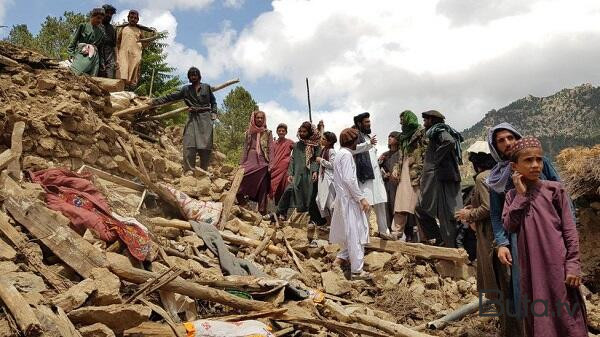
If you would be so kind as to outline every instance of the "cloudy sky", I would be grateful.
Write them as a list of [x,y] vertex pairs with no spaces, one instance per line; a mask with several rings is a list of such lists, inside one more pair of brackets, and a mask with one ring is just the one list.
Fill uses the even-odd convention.
[[[450,124],[461,130],[477,122],[489,109],[498,108],[527,95],[546,96],[564,88],[586,83],[599,84],[600,71],[600,0],[421,0],[417,1],[381,0],[366,1],[350,0],[167,0],[112,0],[119,13],[116,20],[124,19],[127,10],[134,7],[140,10],[142,23],[169,32],[168,61],[183,75],[189,66],[196,65],[201,69],[204,81],[214,84],[238,77],[267,114],[270,128],[283,121],[293,126],[307,118],[305,76],[310,78],[314,121],[324,118],[326,128],[336,132],[351,123],[352,116],[363,111],[371,111],[375,133],[383,140],[391,130],[399,128],[398,113],[406,109],[418,112],[435,108],[446,115]],[[46,15],[59,15],[65,10],[86,11],[104,2],[94,0],[0,0],[0,25],[26,24],[35,32]],[[0,37],[6,37],[7,31],[5,27],[0,33]]]

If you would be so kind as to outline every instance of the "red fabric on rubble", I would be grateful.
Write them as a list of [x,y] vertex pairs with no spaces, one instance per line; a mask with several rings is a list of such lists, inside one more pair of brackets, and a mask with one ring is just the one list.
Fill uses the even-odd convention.
[[81,235],[88,229],[98,238],[107,242],[112,242],[118,237],[124,242],[133,256],[139,260],[144,260],[150,249],[150,240],[146,232],[138,226],[126,224],[113,218],[109,205],[104,196],[100,193],[89,179],[90,174],[78,174],[67,169],[54,168],[35,172],[30,172],[31,180],[42,185],[46,192],[46,202],[48,207],[53,210],[58,211],[71,220],[72,228]]

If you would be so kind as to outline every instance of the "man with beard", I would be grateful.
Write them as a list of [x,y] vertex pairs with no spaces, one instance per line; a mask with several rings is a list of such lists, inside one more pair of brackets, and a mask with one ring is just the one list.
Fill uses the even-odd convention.
[[116,32],[115,28],[111,23],[112,18],[116,11],[115,7],[108,4],[102,6],[105,12],[105,15],[102,23],[100,26],[104,32],[104,41],[99,51],[100,61],[100,67],[99,76],[109,78],[115,78],[116,58],[115,52],[116,44]]
[[[118,66],[117,77],[125,80],[129,88],[136,88],[140,77],[142,54],[142,49],[149,42],[159,37],[155,30],[138,24],[139,20],[139,13],[135,10],[130,10],[127,17],[128,23],[117,28],[117,50]],[[155,34],[151,37],[144,39],[144,32],[151,32]]]
[[183,166],[184,170],[188,175],[195,166],[197,153],[200,155],[200,167],[207,171],[213,146],[213,121],[217,116],[217,106],[215,97],[209,85],[201,82],[201,73],[197,68],[193,67],[188,70],[187,76],[191,84],[185,86],[177,92],[152,100],[151,105],[158,105],[179,100],[184,100],[185,104],[189,107],[189,116],[184,130],[183,141]]
[[387,194],[379,165],[376,146],[377,142],[376,136],[371,137],[371,128],[370,115],[367,111],[354,117],[354,127],[359,131],[358,140],[358,144],[354,153],[358,181],[360,189],[370,204],[374,208],[376,216],[379,236],[384,239],[389,240],[391,237],[387,222]]
[[[445,123],[445,118],[439,111],[431,110],[423,113],[424,125],[429,142],[425,154],[421,184],[421,192],[415,210],[418,218],[428,239],[435,240],[436,245],[443,244],[447,247],[455,248],[458,224],[454,216],[455,212],[463,207],[460,184],[461,180],[459,167],[462,163],[462,157],[460,144],[463,140],[462,135]],[[436,217],[439,221],[440,227],[436,222]]]
[[[494,240],[498,257],[503,266],[500,270],[499,277],[500,289],[508,306],[504,310],[502,319],[506,321],[506,330],[502,332],[504,336],[523,336],[521,322],[514,317],[521,307],[519,302],[520,294],[520,272],[518,263],[517,238],[517,233],[509,233],[505,230],[502,219],[505,203],[506,191],[515,188],[511,178],[513,173],[510,163],[510,156],[513,146],[517,140],[521,139],[522,135],[509,123],[501,123],[488,130],[488,144],[492,156],[497,163],[492,169],[487,179],[486,183],[490,190],[490,215],[494,236]],[[546,157],[543,157],[543,167],[540,180],[560,181],[557,171]],[[507,311],[513,315],[506,315]]]
[[298,141],[294,145],[291,158],[288,169],[288,184],[278,204],[277,211],[277,215],[282,220],[286,220],[289,208],[295,208],[299,212],[307,212],[311,203],[311,197],[313,194],[314,183],[318,178],[319,166],[315,159],[320,156],[320,135],[314,124],[307,121],[302,123],[298,130]]

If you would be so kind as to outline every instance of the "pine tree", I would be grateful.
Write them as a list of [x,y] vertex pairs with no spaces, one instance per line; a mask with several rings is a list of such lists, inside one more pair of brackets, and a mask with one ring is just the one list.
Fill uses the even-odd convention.
[[[175,68],[169,66],[166,62],[167,53],[163,50],[168,46],[162,41],[168,36],[166,32],[159,33],[160,38],[156,40],[146,47],[143,52],[141,66],[141,71],[140,84],[135,91],[138,94],[148,96],[150,93],[151,81],[152,83],[152,96],[155,97],[161,96],[172,92],[182,85],[181,79],[171,74],[175,71]],[[154,71],[154,79],[151,78]]]

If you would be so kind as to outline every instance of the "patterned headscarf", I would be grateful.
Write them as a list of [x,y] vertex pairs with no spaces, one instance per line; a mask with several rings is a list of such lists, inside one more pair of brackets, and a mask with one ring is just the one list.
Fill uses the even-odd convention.
[[[260,134],[263,132],[267,130],[266,124],[266,115],[267,114],[262,111],[256,110],[258,111],[253,111],[251,115],[247,132],[251,136],[256,134],[257,141],[256,142],[256,149],[257,153],[260,153]],[[264,115],[264,119],[263,126],[259,127],[256,125],[255,118],[257,114],[262,113]]]
[[520,139],[515,142],[513,147],[511,150],[511,156],[513,159],[515,155],[522,150],[528,148],[542,148],[542,144],[541,143],[537,138],[533,137],[525,137]]
[[418,121],[418,117],[410,110],[405,110],[400,114],[400,118],[402,122],[402,132],[398,137],[399,146],[405,150],[407,149],[411,139],[414,134],[419,128],[420,125]]
[[300,136],[299,129],[297,136],[299,140],[305,144],[305,150],[306,164],[307,168],[310,168],[310,163],[312,158],[314,154],[314,147],[319,146],[320,140],[320,135],[316,126],[310,122],[306,121],[301,124],[300,128],[304,128],[308,130],[308,135],[306,139],[302,139]]

